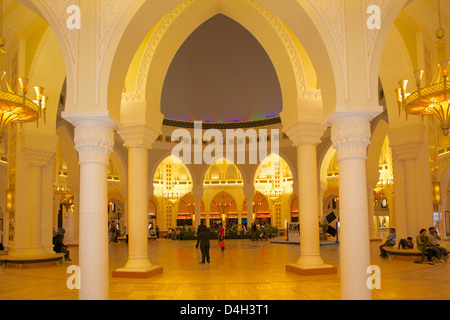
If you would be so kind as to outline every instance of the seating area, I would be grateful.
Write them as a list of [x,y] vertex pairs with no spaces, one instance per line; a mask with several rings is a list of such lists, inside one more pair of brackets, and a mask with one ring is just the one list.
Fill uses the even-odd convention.
[[[384,247],[385,252],[388,256],[389,260],[417,261],[421,261],[422,259],[422,251],[417,249],[416,246],[412,249],[400,249],[395,246],[393,247]],[[449,253],[449,249],[447,246],[447,256]]]
[[61,265],[64,258],[65,253],[50,253],[52,254],[40,255],[31,256],[9,255],[0,255],[0,262],[3,269],[7,269],[6,268],[8,264],[17,265],[19,266],[19,269],[22,269],[23,265],[34,265],[47,263],[56,262],[57,266]]

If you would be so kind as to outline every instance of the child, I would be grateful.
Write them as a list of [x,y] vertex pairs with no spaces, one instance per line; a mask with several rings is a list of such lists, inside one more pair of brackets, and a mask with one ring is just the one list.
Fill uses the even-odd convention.
[[412,237],[408,237],[405,241],[405,239],[401,239],[398,246],[398,248],[399,250],[401,246],[402,248],[403,249],[413,249],[414,247],[414,245],[412,241]]

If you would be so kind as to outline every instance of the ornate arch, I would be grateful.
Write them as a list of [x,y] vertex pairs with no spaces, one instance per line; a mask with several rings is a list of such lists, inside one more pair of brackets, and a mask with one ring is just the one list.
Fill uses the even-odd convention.
[[[146,97],[148,84],[148,78],[152,65],[157,58],[155,57],[160,44],[167,32],[176,20],[181,17],[185,10],[198,0],[186,0],[174,8],[157,24],[148,42],[141,60],[139,70],[136,79],[136,87],[134,92],[127,92],[122,95],[122,103],[133,103],[147,101]],[[241,0],[251,6],[260,15],[265,19],[277,35],[289,58],[295,81],[297,99],[301,98],[318,100],[322,99],[320,90],[314,89],[309,89],[307,86],[305,73],[299,53],[294,42],[285,26],[277,16],[273,14],[270,10],[254,0]],[[285,71],[277,70],[279,74]]]

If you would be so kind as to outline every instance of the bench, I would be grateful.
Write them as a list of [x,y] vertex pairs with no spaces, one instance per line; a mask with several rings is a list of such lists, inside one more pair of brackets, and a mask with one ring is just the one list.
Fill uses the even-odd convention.
[[[422,259],[422,251],[415,248],[413,249],[398,249],[394,247],[385,246],[383,248],[388,256],[389,260],[393,260],[394,259],[398,260],[417,261],[421,261]],[[447,248],[447,254],[450,254],[449,250]]]
[[22,269],[23,264],[34,264],[41,263],[56,262],[57,266],[61,265],[65,255],[64,253],[53,253],[55,254],[42,255],[28,256],[22,255],[24,256],[16,255],[0,255],[0,262],[2,266],[4,270],[8,264],[18,264],[20,269]]

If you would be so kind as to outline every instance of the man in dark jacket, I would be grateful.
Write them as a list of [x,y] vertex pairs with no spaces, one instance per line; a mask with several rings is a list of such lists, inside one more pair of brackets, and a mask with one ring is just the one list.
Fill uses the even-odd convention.
[[211,231],[207,228],[205,228],[200,231],[198,235],[198,239],[200,246],[202,254],[202,262],[200,262],[204,264],[206,258],[206,262],[210,263],[210,256],[209,252],[210,248],[210,240],[212,236]]
[[201,223],[198,227],[197,232],[197,239],[196,248],[198,248],[200,242],[199,235],[200,233],[206,229],[207,229],[206,225],[202,224],[204,223],[202,221]]
[[69,256],[71,254],[70,253],[63,241],[64,241],[64,235],[65,231],[62,227],[61,229],[59,229],[57,233],[53,239],[54,248],[53,248],[55,252],[60,253],[65,253],[65,261],[72,261]]

